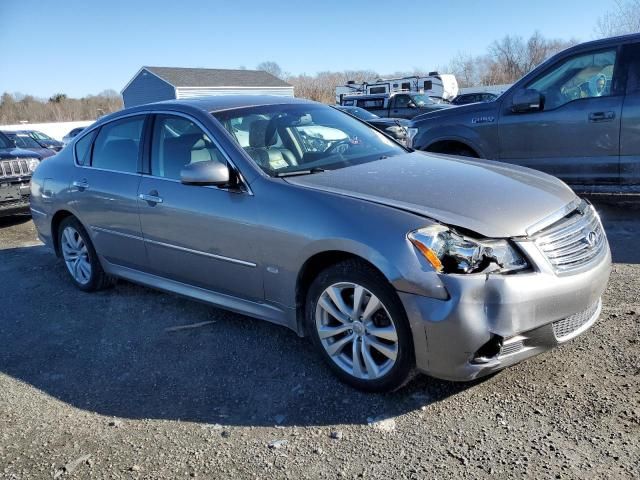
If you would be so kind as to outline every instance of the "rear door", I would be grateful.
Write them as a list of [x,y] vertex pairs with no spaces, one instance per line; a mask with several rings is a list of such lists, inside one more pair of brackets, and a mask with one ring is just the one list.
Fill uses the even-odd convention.
[[612,47],[589,52],[582,52],[560,60],[528,83],[526,87],[540,92],[544,99],[544,107],[542,111],[515,113],[511,111],[512,99],[510,95],[502,102],[502,113],[499,120],[500,160],[533,168],[552,174],[571,184],[619,184],[620,125],[624,95],[617,81],[618,69],[618,47]]
[[627,69],[626,82],[626,95],[623,107],[621,131],[621,149],[620,166],[621,184],[626,185],[640,185],[640,44],[635,43],[624,47],[623,55]]
[[141,148],[146,119],[145,114],[120,119],[103,125],[98,131],[90,133],[78,141],[75,146],[76,163],[71,188],[74,207],[81,221],[91,237],[98,254],[111,263],[123,266],[139,269],[146,265],[146,255],[140,227],[137,196],[139,184],[141,180]]

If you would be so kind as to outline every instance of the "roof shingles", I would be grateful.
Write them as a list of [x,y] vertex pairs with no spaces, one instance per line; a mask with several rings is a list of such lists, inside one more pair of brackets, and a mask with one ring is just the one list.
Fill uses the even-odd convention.
[[291,85],[276,77],[264,71],[250,70],[215,69],[193,68],[159,67],[146,66],[143,68],[163,79],[175,87],[290,87]]

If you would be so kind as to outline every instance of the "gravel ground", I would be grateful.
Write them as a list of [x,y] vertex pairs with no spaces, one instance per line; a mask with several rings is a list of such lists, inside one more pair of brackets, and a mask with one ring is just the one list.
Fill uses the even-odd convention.
[[[286,329],[124,282],[100,294],[85,294],[72,287],[62,266],[37,240],[30,219],[0,219],[0,273],[3,309],[0,318],[0,477],[9,479],[70,478],[426,478],[640,478],[640,272],[640,205],[598,204],[610,237],[615,263],[601,318],[587,333],[564,346],[476,383],[456,384],[420,376],[399,392],[385,395],[362,394],[336,382],[307,342]],[[208,322],[196,328],[175,330],[171,327]]]

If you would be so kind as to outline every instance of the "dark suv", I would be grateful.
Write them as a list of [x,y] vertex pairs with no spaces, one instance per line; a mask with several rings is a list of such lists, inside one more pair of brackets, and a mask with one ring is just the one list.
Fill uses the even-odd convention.
[[30,183],[31,176],[41,161],[40,155],[31,151],[16,148],[11,140],[5,135],[0,132],[0,217],[18,213],[29,213]]
[[585,43],[566,50],[549,59],[520,80],[493,102],[471,104],[414,117],[409,129],[410,145],[415,149],[498,160],[537,169],[557,176],[582,193],[640,193],[640,33]]

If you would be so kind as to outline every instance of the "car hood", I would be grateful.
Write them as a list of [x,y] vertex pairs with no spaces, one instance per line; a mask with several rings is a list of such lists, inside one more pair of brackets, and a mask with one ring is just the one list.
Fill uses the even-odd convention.
[[32,151],[24,149],[18,148],[0,148],[0,159],[5,159],[28,158],[40,158],[40,155]]
[[489,161],[470,160],[465,158],[415,152],[337,170],[286,178],[289,183],[353,197],[409,211],[449,225],[465,228],[486,237],[501,238],[526,236],[528,228],[559,211],[577,199],[573,191],[558,179],[530,169]]
[[496,108],[496,104],[495,100],[490,102],[485,102],[473,103],[462,105],[447,105],[447,108],[444,108],[425,113],[412,118],[412,122],[418,122],[422,120],[431,120],[439,118],[443,118],[452,115],[459,115],[471,112],[479,113],[490,112],[494,112]]
[[379,126],[394,126],[392,125],[408,126],[410,122],[409,120],[400,118],[381,118],[377,119],[366,120],[368,123]]

